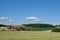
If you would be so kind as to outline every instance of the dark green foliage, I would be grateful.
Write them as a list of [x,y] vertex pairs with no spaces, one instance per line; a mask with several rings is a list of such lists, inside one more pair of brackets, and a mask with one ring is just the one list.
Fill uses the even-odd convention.
[[20,28],[16,28],[16,31],[20,31]]
[[17,26],[16,30],[19,31],[25,31],[26,29],[27,28],[23,27],[18,28]]
[[7,25],[6,25],[0,24],[0,27],[4,27],[2,26],[7,27]]
[[29,27],[30,30],[35,31],[39,31],[50,30],[56,27],[50,24],[24,24],[22,25],[26,26],[27,30]]
[[25,27],[20,27],[20,31],[21,30],[25,31],[26,30]]
[[30,27],[35,27],[42,28],[40,27],[47,28],[54,28],[54,26],[50,24],[24,24],[25,26]]
[[51,31],[54,32],[60,32],[60,28],[55,28]]
[[51,30],[57,26],[53,26],[52,24],[23,24],[23,26],[19,25],[20,26],[11,25],[7,26],[10,28],[8,29],[13,29],[19,31],[23,30],[24,31],[40,31]]

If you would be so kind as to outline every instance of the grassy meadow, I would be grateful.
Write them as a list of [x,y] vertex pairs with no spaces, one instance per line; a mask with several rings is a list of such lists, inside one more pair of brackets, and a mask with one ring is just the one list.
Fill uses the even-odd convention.
[[59,32],[55,33],[57,32],[47,32],[35,31],[0,31],[0,40],[60,40],[60,33]]

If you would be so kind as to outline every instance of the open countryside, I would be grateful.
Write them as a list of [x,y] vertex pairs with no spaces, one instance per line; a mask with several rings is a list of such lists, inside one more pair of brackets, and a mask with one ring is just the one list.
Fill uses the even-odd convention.
[[60,40],[60,33],[58,32],[59,33],[51,32],[47,32],[35,31],[0,31],[0,40]]
[[0,40],[60,40],[60,0],[0,0]]

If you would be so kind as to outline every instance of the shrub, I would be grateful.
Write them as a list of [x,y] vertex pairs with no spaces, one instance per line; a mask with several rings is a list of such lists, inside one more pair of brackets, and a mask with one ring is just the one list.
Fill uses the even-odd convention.
[[16,28],[17,31],[20,31],[20,28]]
[[55,28],[51,31],[54,32],[60,32],[60,28]]

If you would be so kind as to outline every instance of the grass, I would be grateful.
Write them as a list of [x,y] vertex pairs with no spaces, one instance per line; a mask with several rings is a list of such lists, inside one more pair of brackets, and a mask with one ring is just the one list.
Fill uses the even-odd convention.
[[34,31],[0,31],[0,40],[60,40],[60,33],[50,32],[46,32]]

